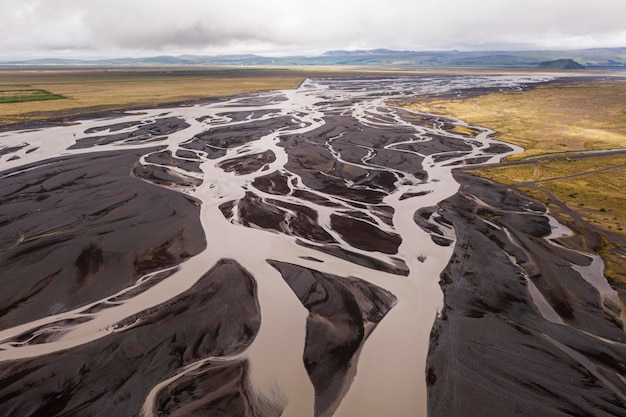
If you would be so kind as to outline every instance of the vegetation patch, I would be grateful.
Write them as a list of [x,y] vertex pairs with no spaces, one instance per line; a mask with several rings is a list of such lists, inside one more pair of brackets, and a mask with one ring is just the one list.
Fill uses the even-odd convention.
[[615,283],[626,284],[626,198],[623,191],[626,187],[626,152],[608,153],[596,156],[586,151],[626,149],[626,112],[623,107],[626,97],[626,82],[622,79],[558,82],[540,86],[521,92],[497,93],[466,99],[455,99],[408,103],[408,107],[423,111],[454,116],[469,123],[495,129],[500,140],[524,147],[524,152],[506,163],[473,171],[476,175],[517,188],[544,204],[559,221],[578,233],[573,239],[579,247],[598,250],[605,263],[605,275]]
[[591,150],[626,148],[626,112],[623,107],[626,100],[626,79],[611,79],[607,80],[558,82],[537,86],[521,92],[492,93],[467,99],[459,99],[451,98],[425,101],[419,98],[406,102],[405,107],[430,113],[454,116],[471,124],[488,127],[496,131],[499,140],[521,146],[525,150],[521,154],[510,156],[508,160],[521,160],[529,157],[555,153],[562,153]]
[[14,103],[38,101],[65,99],[66,97],[58,94],[54,94],[46,90],[42,89],[30,88],[27,86],[20,85],[18,86],[0,86],[0,104],[5,103]]
[[[77,69],[69,67],[40,70],[23,69],[0,70],[0,124],[4,124],[54,118],[65,118],[87,113],[149,107],[167,103],[180,102],[268,90],[295,88],[307,77],[293,71],[221,69],[213,69],[109,68]],[[64,97],[72,97],[67,100],[55,100]]]
[[474,136],[480,133],[481,133],[481,131],[475,128],[469,127],[470,126],[459,125],[455,125],[450,131],[453,133],[455,133],[468,136]]

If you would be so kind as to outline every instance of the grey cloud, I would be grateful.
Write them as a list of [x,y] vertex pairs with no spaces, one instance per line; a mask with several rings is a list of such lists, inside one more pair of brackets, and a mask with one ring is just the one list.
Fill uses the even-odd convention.
[[269,2],[254,0],[225,1],[205,0],[133,0],[92,0],[88,2],[73,0],[4,0],[0,5],[0,54],[42,53],[58,51],[99,53],[162,52],[174,53],[251,52],[314,50],[360,47],[369,48],[383,47],[401,49],[482,49],[497,45],[513,47],[535,47],[626,46],[626,31],[623,18],[626,13],[626,3],[622,0],[525,0],[414,0],[387,2],[368,0],[273,0]]

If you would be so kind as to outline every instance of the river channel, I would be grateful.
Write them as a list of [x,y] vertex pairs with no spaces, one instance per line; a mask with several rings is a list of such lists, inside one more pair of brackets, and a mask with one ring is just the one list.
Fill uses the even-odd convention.
[[[426,416],[426,364],[432,326],[444,306],[439,276],[449,262],[458,237],[450,223],[440,220],[436,206],[459,191],[452,169],[465,165],[497,162],[520,149],[494,140],[492,131],[453,119],[394,107],[389,101],[413,96],[449,97],[487,91],[518,90],[550,79],[538,76],[379,77],[308,79],[299,88],[181,106],[112,113],[59,126],[37,126],[0,133],[0,181],[2,196],[0,258],[6,290],[0,301],[0,353],[6,409],[18,416],[44,409],[89,415],[204,415],[202,410],[243,410],[244,415],[323,416]],[[7,373],[21,376],[6,384]],[[37,380],[36,394],[25,392]]]

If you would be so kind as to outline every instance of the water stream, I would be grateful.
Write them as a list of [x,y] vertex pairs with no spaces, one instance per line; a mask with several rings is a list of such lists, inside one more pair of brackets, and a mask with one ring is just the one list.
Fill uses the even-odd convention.
[[[398,301],[365,342],[359,357],[356,376],[334,416],[413,416],[426,414],[424,370],[431,326],[443,303],[438,277],[452,255],[454,231],[436,222],[436,214],[425,220],[434,228],[419,227],[415,220],[416,210],[432,207],[459,189],[451,174],[453,168],[462,164],[495,162],[518,149],[511,147],[502,150],[489,129],[473,127],[475,134],[459,133],[453,126],[466,126],[462,121],[398,109],[386,104],[389,99],[422,95],[465,94],[473,89],[518,89],[528,84],[546,81],[545,77],[497,76],[491,77],[409,77],[306,80],[298,90],[275,92],[186,107],[162,108],[124,114],[113,120],[107,118],[83,120],[79,124],[0,134],[0,145],[20,149],[0,156],[4,179],[56,157],[126,149],[152,149],[159,145],[184,162],[199,162],[199,171],[152,161],[147,150],[140,164],[167,169],[170,175],[186,180],[172,188],[200,200],[202,224],[208,248],[178,266],[170,276],[153,285],[149,276],[137,281],[132,297],[120,297],[130,288],[80,307],[0,331],[0,362],[31,358],[73,348],[134,327],[126,319],[140,316],[142,311],[161,304],[192,287],[209,268],[223,258],[234,259],[256,277],[262,321],[255,340],[243,354],[221,360],[247,359],[250,364],[250,381],[256,395],[284,407],[283,415],[301,417],[314,415],[314,390],[302,360],[305,347],[307,311],[268,258],[343,277],[353,276],[391,292]],[[318,225],[335,240],[334,246],[378,261],[383,264],[405,266],[405,275],[368,267],[314,248],[321,242],[294,233],[289,219],[298,215],[288,204],[312,209],[318,216]],[[394,253],[359,246],[332,226],[335,215],[361,219],[382,233],[401,236],[401,243]],[[278,230],[243,223],[238,212],[225,217],[224,203],[242,201],[248,192],[288,214]],[[137,127],[153,124],[163,117],[180,119],[189,126],[167,135],[99,142],[89,147],[74,146],[92,138],[135,131]],[[195,139],[216,130],[263,126],[280,119],[260,136],[239,144],[212,144],[202,149],[190,145]],[[334,160],[291,171],[288,164],[299,148],[284,145],[291,139],[325,148]],[[384,194],[382,200],[370,203],[352,195],[345,195],[315,186],[305,175],[316,170],[351,191]],[[255,180],[276,173],[286,179],[289,193],[273,193],[254,187]],[[144,403],[144,413],[150,416],[155,395],[170,382],[197,369],[202,363],[184,368],[154,388]],[[228,163],[256,160],[269,151],[273,156],[250,170],[226,170]],[[43,343],[16,342],[16,337],[36,330],[37,334],[54,334]],[[392,176],[391,186],[367,181],[381,172]],[[314,195],[327,203],[301,198],[297,191]],[[372,212],[385,209],[392,214],[390,221]],[[375,139],[353,144],[360,132]],[[327,167],[340,163],[344,178]],[[107,125],[129,123],[114,132]],[[366,179],[348,173],[367,171]],[[297,158],[312,157],[306,149]],[[107,307],[94,311],[93,306],[105,303]]]

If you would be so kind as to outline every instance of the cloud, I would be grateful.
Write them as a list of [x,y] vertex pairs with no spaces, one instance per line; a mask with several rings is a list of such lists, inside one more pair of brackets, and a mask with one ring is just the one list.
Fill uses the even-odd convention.
[[291,52],[347,48],[440,49],[539,48],[562,48],[616,46],[626,46],[626,31],[622,19],[626,13],[626,3],[622,0],[527,0],[523,2],[516,0],[398,0],[392,3],[375,0],[273,0],[269,2],[254,0],[225,1],[221,0],[91,0],[87,2],[83,0],[4,0],[0,5],[0,50],[2,54],[49,54],[53,53],[100,54]]

